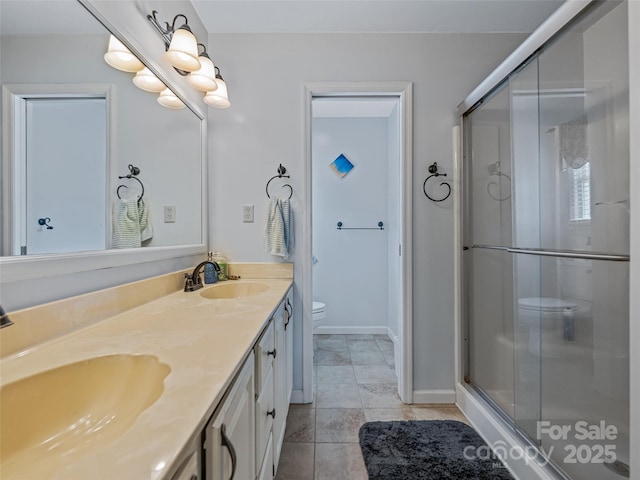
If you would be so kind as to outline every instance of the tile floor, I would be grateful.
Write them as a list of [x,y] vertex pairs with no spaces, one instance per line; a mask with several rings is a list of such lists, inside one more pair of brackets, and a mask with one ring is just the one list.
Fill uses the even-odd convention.
[[397,394],[397,383],[393,367],[393,344],[386,335],[314,335],[314,380],[316,384],[316,394],[314,403],[307,405],[291,405],[276,480],[368,480],[359,445],[358,432],[361,425],[368,421],[452,419],[467,422],[465,418],[455,405],[435,406],[402,404]]

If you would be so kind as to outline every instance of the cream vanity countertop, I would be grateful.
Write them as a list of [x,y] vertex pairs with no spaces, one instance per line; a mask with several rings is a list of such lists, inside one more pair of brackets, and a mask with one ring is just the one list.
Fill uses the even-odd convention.
[[[77,455],[69,454],[72,461],[39,466],[39,460],[35,458],[28,471],[18,477],[27,480],[42,478],[41,473],[52,479],[161,479],[170,473],[178,456],[187,443],[202,429],[253,346],[266,323],[292,284],[292,279],[260,278],[255,280],[268,285],[268,290],[250,297],[214,300],[203,298],[200,294],[207,286],[195,292],[175,292],[30,349],[2,358],[1,365],[1,385],[44,371],[90,358],[115,354],[152,355],[172,369],[164,381],[164,390],[158,400],[140,414],[130,428],[115,440]],[[237,283],[253,281],[244,278]]]

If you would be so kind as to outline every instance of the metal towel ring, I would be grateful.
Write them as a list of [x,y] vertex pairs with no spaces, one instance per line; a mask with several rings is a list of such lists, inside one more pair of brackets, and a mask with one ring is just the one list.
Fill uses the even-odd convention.
[[434,177],[443,176],[447,176],[447,173],[438,173],[437,161],[435,162],[427,168],[430,174],[425,180],[423,184],[423,191],[427,198],[435,202],[441,202],[447,199],[450,195],[452,191],[451,185],[446,182],[441,182],[440,185],[442,186],[446,186],[448,190],[447,194],[443,197],[439,199],[435,199],[428,194],[426,190],[426,185],[430,178]]
[[[123,176],[117,177],[120,179],[124,179],[124,178],[136,180],[140,184],[141,188],[141,193],[138,199],[138,202],[144,195],[144,186],[140,179],[136,177],[140,172],[139,168],[129,164],[128,167],[130,171],[130,174]],[[123,199],[122,198],[119,192],[121,188],[129,188],[125,185],[119,185],[116,190],[116,193],[119,199]]]
[[[271,181],[277,178],[290,178],[290,175],[285,175],[286,171],[286,168],[280,164],[277,170],[278,174],[272,177],[267,181],[265,189],[266,194],[269,199],[271,199],[268,189],[269,185]],[[291,190],[288,199],[291,199],[293,194],[293,189],[291,185],[287,183],[287,184],[282,185],[282,188],[287,187]]]

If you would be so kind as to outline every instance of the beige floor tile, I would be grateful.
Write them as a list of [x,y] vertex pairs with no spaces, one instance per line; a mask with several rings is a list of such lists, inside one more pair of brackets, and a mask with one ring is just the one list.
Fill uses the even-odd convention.
[[343,335],[336,335],[334,336],[319,336],[316,341],[318,351],[332,351],[339,352],[347,350],[347,342]]
[[294,408],[289,410],[284,439],[285,442],[315,442],[315,431],[316,409]]
[[353,443],[348,444],[332,443],[316,443],[315,468],[315,480],[369,480],[359,444]]
[[320,365],[316,367],[317,369],[317,373],[316,382],[319,383],[356,383],[356,378],[354,374],[354,368],[350,365]]
[[404,407],[391,408],[364,409],[364,414],[367,422],[382,421],[393,421],[416,420],[415,414],[410,406],[402,406]]
[[354,365],[353,370],[355,374],[356,383],[369,384],[375,384],[379,383],[388,384],[392,384],[397,382],[396,376],[394,370],[385,365]]
[[362,403],[359,389],[357,384],[322,384],[318,383],[316,387],[316,405],[318,409],[325,408],[362,408]]
[[325,351],[320,349],[315,353],[314,361],[316,365],[351,365],[352,361],[348,350],[340,351]]
[[387,363],[384,356],[380,350],[376,346],[376,350],[370,349],[350,349],[349,352],[350,352],[351,364],[355,366],[358,365],[380,365],[385,366]]
[[359,443],[358,433],[360,428],[365,422],[365,416],[361,408],[355,409],[318,409],[316,417],[316,437],[315,441],[318,443]]
[[404,405],[398,396],[396,384],[358,384],[363,407],[366,408],[384,408],[401,407]]
[[314,480],[314,467],[315,443],[292,443],[284,442],[283,444],[276,477],[276,480]]

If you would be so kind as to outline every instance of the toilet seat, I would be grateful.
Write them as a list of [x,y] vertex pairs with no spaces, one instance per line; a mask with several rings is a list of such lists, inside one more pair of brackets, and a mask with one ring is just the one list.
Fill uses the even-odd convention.
[[325,311],[326,306],[325,303],[316,301],[313,301],[313,313],[314,315]]
[[528,298],[521,298],[518,302],[520,309],[527,310],[545,312],[561,312],[566,309],[577,310],[578,304],[561,299],[548,297],[530,297]]
[[322,322],[322,320],[326,318],[326,306],[324,302],[313,301],[313,308],[312,315],[313,325],[313,329],[315,332]]

